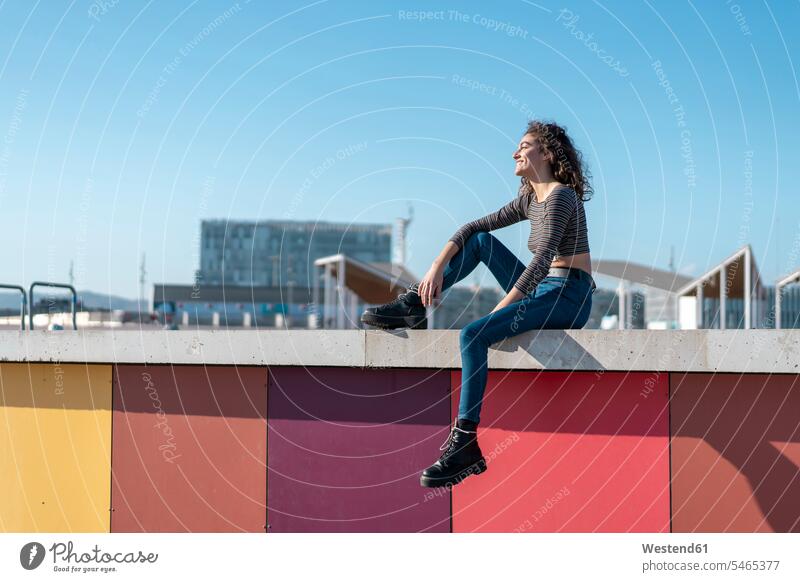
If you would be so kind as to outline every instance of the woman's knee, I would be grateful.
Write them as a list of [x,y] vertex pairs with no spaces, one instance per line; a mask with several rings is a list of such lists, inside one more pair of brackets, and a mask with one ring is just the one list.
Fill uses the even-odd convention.
[[491,256],[492,252],[501,244],[498,239],[488,232],[480,231],[470,236],[466,245],[471,253],[479,260],[485,262],[487,257]]
[[492,244],[494,244],[495,238],[491,233],[483,231],[479,231],[471,235],[467,241],[467,244],[471,247],[477,249],[484,247],[491,247]]
[[468,324],[461,329],[459,337],[461,347],[462,346],[468,345],[477,339],[479,335],[480,328],[474,324],[477,322],[473,322]]

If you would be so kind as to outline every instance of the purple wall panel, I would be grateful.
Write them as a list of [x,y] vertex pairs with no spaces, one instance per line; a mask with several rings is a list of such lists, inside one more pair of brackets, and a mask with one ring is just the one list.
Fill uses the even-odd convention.
[[385,532],[450,531],[450,493],[422,488],[419,484],[419,473],[438,458],[440,444],[446,439],[451,421],[449,398],[450,373],[446,370],[383,369],[271,367],[269,376],[268,419],[268,523],[270,532]]

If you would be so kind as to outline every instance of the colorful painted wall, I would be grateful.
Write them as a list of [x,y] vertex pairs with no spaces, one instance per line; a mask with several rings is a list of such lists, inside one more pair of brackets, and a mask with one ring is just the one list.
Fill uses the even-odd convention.
[[0,363],[0,530],[8,532],[465,532],[533,532],[800,531],[800,387],[797,375],[723,373],[490,371],[478,440],[490,467],[450,491],[420,488],[419,473],[437,458],[456,412],[460,371],[404,368],[32,364]]

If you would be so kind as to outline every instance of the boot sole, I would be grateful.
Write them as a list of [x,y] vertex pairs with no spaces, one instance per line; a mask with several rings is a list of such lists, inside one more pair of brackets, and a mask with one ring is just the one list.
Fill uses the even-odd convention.
[[361,322],[380,329],[387,330],[407,328],[414,329],[427,329],[427,318],[420,319],[414,316],[391,319],[382,318],[378,316],[373,316],[361,315]]
[[455,475],[447,478],[440,479],[421,476],[420,481],[421,486],[431,488],[452,486],[458,484],[471,475],[481,474],[487,470],[486,460],[482,458],[474,464]]

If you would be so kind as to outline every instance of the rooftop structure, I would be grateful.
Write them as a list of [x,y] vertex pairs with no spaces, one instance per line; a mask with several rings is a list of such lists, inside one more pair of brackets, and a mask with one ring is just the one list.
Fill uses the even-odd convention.
[[767,305],[767,294],[756,265],[749,243],[700,276],[686,284],[677,291],[679,316],[681,329],[713,328],[723,329],[734,328],[750,329],[768,326],[766,321]]

